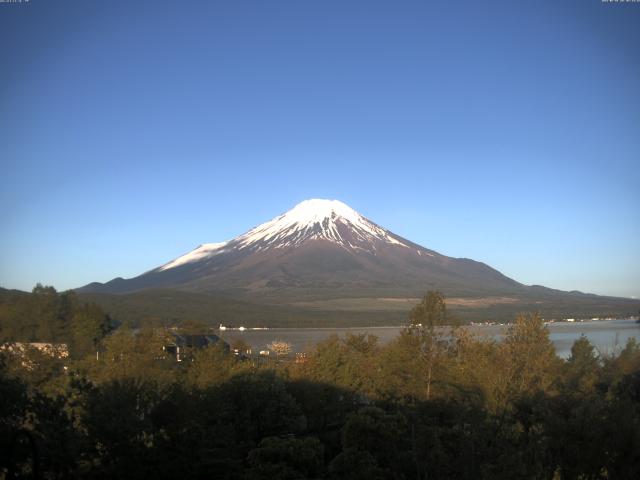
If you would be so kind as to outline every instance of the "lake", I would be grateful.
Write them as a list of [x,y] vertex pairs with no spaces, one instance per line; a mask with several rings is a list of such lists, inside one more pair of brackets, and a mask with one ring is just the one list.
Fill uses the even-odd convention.
[[[264,330],[227,330],[219,331],[219,335],[229,343],[240,338],[249,344],[255,353],[267,349],[266,345],[275,340],[282,340],[291,344],[294,352],[300,352],[311,349],[315,344],[327,338],[333,334],[343,337],[348,333],[355,334],[368,333],[377,336],[382,344],[386,343],[394,339],[403,327],[395,326],[391,327],[317,328],[276,328]],[[620,319],[616,320],[585,321],[581,322],[557,322],[548,325],[551,340],[556,348],[556,353],[561,357],[565,358],[569,356],[571,347],[574,341],[582,335],[586,336],[590,341],[601,353],[606,354],[614,353],[623,348],[629,338],[633,337],[640,341],[640,325],[633,320]],[[504,336],[508,326],[494,325],[475,325],[466,327],[473,333],[480,336],[488,336],[501,340]]]

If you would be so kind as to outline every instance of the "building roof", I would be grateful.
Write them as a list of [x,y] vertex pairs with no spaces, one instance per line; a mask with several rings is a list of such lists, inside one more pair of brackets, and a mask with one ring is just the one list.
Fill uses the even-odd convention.
[[[208,346],[217,344],[217,343],[223,341],[217,335],[211,334],[206,335],[200,334],[182,334],[172,333],[173,337],[173,341],[177,346],[186,347],[203,348]],[[226,341],[222,343],[226,345]]]

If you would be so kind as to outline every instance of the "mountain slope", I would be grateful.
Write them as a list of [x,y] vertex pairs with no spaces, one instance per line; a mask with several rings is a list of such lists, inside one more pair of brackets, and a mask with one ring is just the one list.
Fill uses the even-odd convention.
[[335,200],[316,200],[303,201],[289,211],[229,241],[204,244],[184,255],[137,277],[127,280],[118,278],[104,284],[93,283],[82,288],[83,292],[127,293],[153,288],[166,288],[203,293],[224,293],[279,302],[308,299],[379,296],[416,296],[428,289],[438,288],[448,295],[507,295],[521,293],[526,287],[484,264],[473,260],[448,257],[398,236],[369,220],[343,203]]

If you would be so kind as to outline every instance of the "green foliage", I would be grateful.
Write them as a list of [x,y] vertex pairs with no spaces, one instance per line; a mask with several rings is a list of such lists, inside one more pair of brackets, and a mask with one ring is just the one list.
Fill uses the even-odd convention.
[[571,349],[571,355],[567,361],[565,377],[565,387],[566,391],[573,391],[577,393],[584,394],[591,392],[595,387],[597,381],[600,374],[600,369],[598,357],[594,348],[584,335],[575,341]]
[[[125,326],[105,335],[109,324],[99,310],[41,286],[19,307],[46,306],[57,314],[42,317],[53,326],[61,318],[77,354],[62,359],[28,347],[24,356],[0,354],[0,479],[12,472],[19,478],[28,477],[37,465],[45,478],[97,478],[336,479],[559,479],[636,478],[640,466],[640,346],[632,339],[617,356],[599,357],[585,337],[576,341],[566,362],[556,357],[545,326],[538,315],[519,315],[503,342],[475,337],[463,328],[444,329],[439,327],[447,312],[440,300],[432,302],[436,316],[423,315],[423,328],[407,328],[395,341],[382,346],[373,335],[334,336],[319,344],[302,359],[282,357],[278,363],[232,355],[221,343],[195,352],[180,363],[162,349],[170,340],[167,330],[146,328],[135,330]],[[34,442],[38,455],[34,454],[27,439]]]
[[375,388],[375,378],[377,367],[377,357],[380,351],[376,337],[368,334],[358,335],[347,334],[344,339],[340,339],[337,335],[333,335],[317,345],[315,354],[307,364],[305,370],[310,379],[321,382],[368,394],[372,393]]
[[[422,299],[411,311],[409,315],[410,325],[400,338],[411,350],[411,355],[415,356],[418,362],[409,375],[420,372],[424,377],[423,383],[425,391],[424,395],[427,400],[431,399],[433,394],[442,394],[442,387],[448,383],[448,370],[451,363],[447,360],[453,353],[453,346],[451,342],[455,334],[455,328],[457,321],[447,311],[444,295],[437,291],[428,291]],[[449,333],[445,332],[443,327],[447,325],[453,327]],[[419,382],[411,382],[417,386]]]
[[616,383],[624,376],[640,370],[640,342],[631,336],[628,340],[625,346],[618,355],[611,355],[603,357],[604,367],[604,375],[608,383]]
[[175,381],[176,369],[175,361],[163,351],[163,347],[169,344],[168,334],[162,330],[144,329],[136,333],[125,325],[103,340],[98,357],[91,355],[74,365],[78,371],[89,376],[99,382],[126,378],[143,379],[152,379],[156,382],[163,385],[169,384]]
[[225,348],[224,344],[220,342],[212,346],[209,346],[197,352],[193,355],[193,360],[188,364],[187,371],[187,381],[191,384],[199,388],[205,388],[212,385],[217,385],[226,381],[235,375],[250,370],[251,364],[239,362],[237,358]]
[[413,307],[409,314],[409,318],[411,326],[420,326],[433,331],[435,327],[447,325],[452,321],[447,311],[444,295],[440,292],[436,291],[428,291],[417,305]]
[[234,424],[236,437],[239,441],[255,443],[268,436],[291,434],[302,432],[306,427],[306,420],[299,406],[287,390],[284,381],[272,371],[262,371],[255,374],[243,374],[235,376],[218,388],[214,397],[218,418]]
[[302,439],[290,438],[267,437],[261,441],[258,447],[250,451],[248,457],[249,467],[244,478],[248,480],[300,480],[321,478],[324,469],[323,446],[317,438],[311,437]]
[[356,449],[342,451],[329,465],[330,478],[338,480],[386,480],[388,472],[379,467],[374,457],[367,450]]
[[87,355],[91,355],[98,349],[99,343],[112,329],[112,324],[110,318],[103,312],[101,308],[94,304],[85,304],[76,308],[71,317],[70,350],[75,358],[81,358]]
[[[363,458],[374,460],[372,466],[374,470],[378,469],[385,474],[386,478],[399,478],[405,461],[407,446],[405,442],[407,437],[407,421],[400,413],[390,414],[377,407],[365,407],[349,417],[342,431],[342,442],[343,452],[360,452],[365,454]],[[332,471],[336,471],[335,464]]]
[[560,361],[555,354],[555,349],[549,337],[549,332],[539,314],[520,314],[509,328],[504,342],[501,346],[507,368],[506,372],[508,384],[506,393],[509,398],[516,397],[523,394],[533,394],[539,391],[548,391],[556,379],[560,366]]
[[77,419],[68,407],[67,398],[62,395],[52,396],[36,392],[30,397],[27,420],[24,425],[32,434],[37,446],[42,469],[50,473],[49,478],[69,479],[79,467],[79,461],[87,440],[83,432],[79,432],[75,423]]
[[[219,324],[250,327],[298,327],[381,326],[396,325],[406,321],[410,306],[409,300],[424,293],[416,289],[401,288],[393,295],[385,288],[374,294],[370,288],[359,290],[330,288],[326,291],[316,285],[313,295],[305,296],[308,292],[287,296],[276,303],[264,297],[235,289],[216,293],[199,293],[165,289],[151,289],[124,294],[78,293],[81,301],[99,304],[111,317],[122,322],[129,322],[136,327],[146,326],[161,327],[179,325],[185,322],[197,321],[213,327]],[[495,303],[495,293],[487,292],[487,297],[478,297],[478,291],[456,289],[447,291],[447,295],[476,300],[468,304],[456,303],[447,305],[447,314],[453,314],[464,323],[475,321],[510,322],[518,312],[539,310],[545,318],[578,318],[626,316],[637,312],[640,305],[637,300],[576,294],[560,294],[556,291],[542,288],[524,289],[517,288],[506,303]],[[387,301],[391,297],[406,301]]]
[[92,303],[81,303],[74,291],[59,293],[52,287],[37,284],[30,295],[20,292],[3,295],[0,299],[0,342],[30,342],[63,343],[69,345],[71,353],[74,357],[78,358],[95,351],[97,344],[113,329],[113,322],[100,307]]
[[0,474],[2,474],[4,468],[7,468],[12,460],[17,463],[17,459],[11,459],[12,442],[12,438],[22,426],[25,420],[28,406],[27,386],[19,379],[9,374],[7,367],[7,360],[4,355],[0,354]]
[[301,299],[292,299],[293,305],[276,305],[269,303],[258,303],[254,298],[242,300],[229,295],[204,294],[172,290],[145,290],[127,294],[112,294],[80,293],[79,297],[84,301],[98,304],[113,318],[123,322],[128,322],[137,327],[147,326],[162,327],[194,323],[209,326],[216,326],[220,324],[250,327],[311,327],[388,325],[390,323],[401,323],[406,317],[406,308],[381,311],[371,308],[369,299],[363,303],[361,299],[353,300],[357,308],[346,310],[337,309],[329,305],[317,307],[304,307],[296,303]]
[[378,357],[378,370],[376,392],[380,397],[391,401],[413,404],[416,400],[423,399],[426,392],[426,379],[422,351],[421,337],[410,330],[403,330],[398,337],[381,351]]

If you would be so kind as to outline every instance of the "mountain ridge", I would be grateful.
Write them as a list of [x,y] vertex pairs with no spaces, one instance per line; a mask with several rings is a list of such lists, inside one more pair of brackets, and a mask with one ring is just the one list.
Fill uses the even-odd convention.
[[528,286],[508,277],[490,266],[472,259],[448,257],[397,235],[363,216],[344,203],[334,200],[311,199],[300,203],[292,209],[226,242],[204,243],[187,253],[133,278],[126,279],[119,277],[105,283],[94,282],[77,290],[81,293],[114,295],[141,293],[163,289],[203,295],[212,295],[257,304],[294,306],[301,302],[316,305],[332,305],[333,300],[367,306],[363,299],[369,298],[374,305],[379,298],[419,298],[428,290],[440,290],[448,297],[473,298],[489,305],[494,297],[512,298],[508,305],[492,306],[499,310],[525,308],[553,312],[570,311],[573,304],[581,312],[588,312],[591,304],[594,312],[615,311],[618,305],[627,314],[637,302],[576,292],[566,292],[536,285]]
[[336,200],[311,199],[300,203],[290,210],[229,241],[203,244],[184,255],[131,279],[116,278],[104,284],[94,282],[79,290],[87,292],[128,293],[149,288],[168,288],[205,293],[243,290],[259,297],[279,297],[287,289],[289,298],[298,295],[309,296],[312,289],[321,297],[351,295],[350,291],[368,290],[375,295],[413,295],[430,288],[438,288],[453,294],[475,293],[482,294],[495,291],[511,293],[523,285],[483,263],[471,259],[448,257],[403,238],[369,220],[345,204]]

